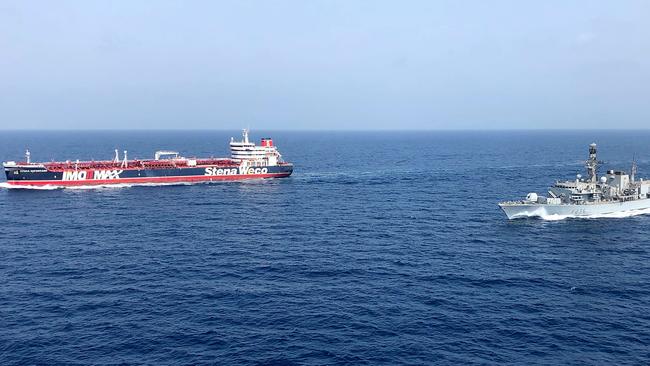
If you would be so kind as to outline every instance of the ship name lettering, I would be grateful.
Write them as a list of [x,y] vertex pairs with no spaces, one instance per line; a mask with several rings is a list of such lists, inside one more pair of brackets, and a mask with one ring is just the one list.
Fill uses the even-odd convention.
[[83,170],[79,171],[64,171],[62,176],[62,180],[65,181],[87,180],[87,171]]
[[227,168],[207,167],[209,168],[205,168],[205,172],[204,175],[209,176],[215,176],[232,175],[236,175],[237,173],[237,169],[235,168]]
[[255,174],[268,174],[268,168],[240,168],[239,170],[236,168],[225,168],[209,167],[205,169],[204,175],[209,176],[237,175],[238,173],[243,175],[248,174],[254,175]]
[[119,179],[120,178],[120,174],[124,171],[122,170],[96,170],[93,175],[93,179],[96,180]]
[[266,168],[249,168],[247,172],[241,174],[266,174],[268,171],[268,169]]

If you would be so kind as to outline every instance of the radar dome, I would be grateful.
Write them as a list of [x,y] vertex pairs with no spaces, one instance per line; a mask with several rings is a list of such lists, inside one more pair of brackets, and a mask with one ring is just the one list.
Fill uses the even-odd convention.
[[532,202],[537,202],[538,198],[538,195],[535,193],[530,193],[526,195],[526,200]]
[[603,183],[603,184],[607,182],[607,177],[603,176],[600,178],[601,183]]

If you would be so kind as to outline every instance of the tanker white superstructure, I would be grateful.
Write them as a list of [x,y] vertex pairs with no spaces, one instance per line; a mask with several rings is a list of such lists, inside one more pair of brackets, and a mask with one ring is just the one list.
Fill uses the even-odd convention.
[[633,161],[630,175],[622,171],[609,170],[606,174],[599,177],[597,171],[600,163],[596,157],[596,144],[590,144],[589,149],[589,158],[586,162],[587,178],[583,179],[579,173],[574,181],[558,181],[548,190],[548,197],[531,193],[523,200],[498,203],[509,219],[528,217],[595,217],[613,215],[624,213],[641,213],[650,209],[650,181],[641,179],[636,180],[636,165]]
[[230,143],[231,159],[239,161],[251,161],[254,165],[255,163],[272,166],[277,164],[281,160],[281,156],[274,144],[272,139],[268,138],[261,138],[261,146],[256,146],[254,142],[249,141],[248,129],[243,129],[243,141],[236,141],[232,137]]

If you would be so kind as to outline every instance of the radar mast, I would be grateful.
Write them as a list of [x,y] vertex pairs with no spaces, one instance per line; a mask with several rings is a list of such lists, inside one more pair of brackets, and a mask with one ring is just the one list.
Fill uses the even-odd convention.
[[597,183],[597,173],[599,162],[597,159],[597,148],[596,150],[597,144],[593,143],[589,145],[589,158],[585,164],[590,183]]
[[634,154],[633,157],[631,169],[631,182],[633,183],[635,182],[635,178],[637,173],[637,169],[636,154]]

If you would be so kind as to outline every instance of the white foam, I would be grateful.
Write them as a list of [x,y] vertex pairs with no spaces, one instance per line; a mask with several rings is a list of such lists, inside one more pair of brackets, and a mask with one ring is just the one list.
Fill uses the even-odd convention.
[[147,183],[124,183],[108,184],[77,186],[65,186],[60,188],[63,188],[73,190],[85,190],[108,189],[118,189],[136,187],[149,187],[172,186],[181,186],[201,184],[206,182],[167,182],[153,183],[149,182]]
[[108,189],[113,189],[128,188],[134,186],[131,184],[125,184],[119,183],[121,184],[103,184],[97,185],[75,186],[68,186],[60,187],[70,190],[87,190]]
[[[56,185],[34,186],[21,186],[11,185],[5,182],[0,183],[0,188],[15,189],[42,190],[54,190],[58,189],[75,190],[87,190],[110,189],[116,189],[136,187],[148,187],[171,186],[185,186],[203,184],[223,183],[220,181],[205,182],[200,181],[198,182],[167,182],[153,183],[149,182],[145,183],[126,183],[108,184],[90,185],[70,186]],[[247,180],[242,180],[243,182]]]
[[6,182],[2,182],[1,184],[0,182],[0,188],[13,189],[21,189],[42,190],[53,190],[58,189],[63,187],[57,186],[48,185],[42,186],[21,186],[11,185]]
[[643,209],[617,212],[601,214],[585,215],[556,215],[558,214],[550,215],[532,215],[528,217],[539,217],[544,220],[551,221],[557,221],[571,218],[588,219],[616,218],[626,218],[635,216],[642,215],[650,214],[650,208]]

